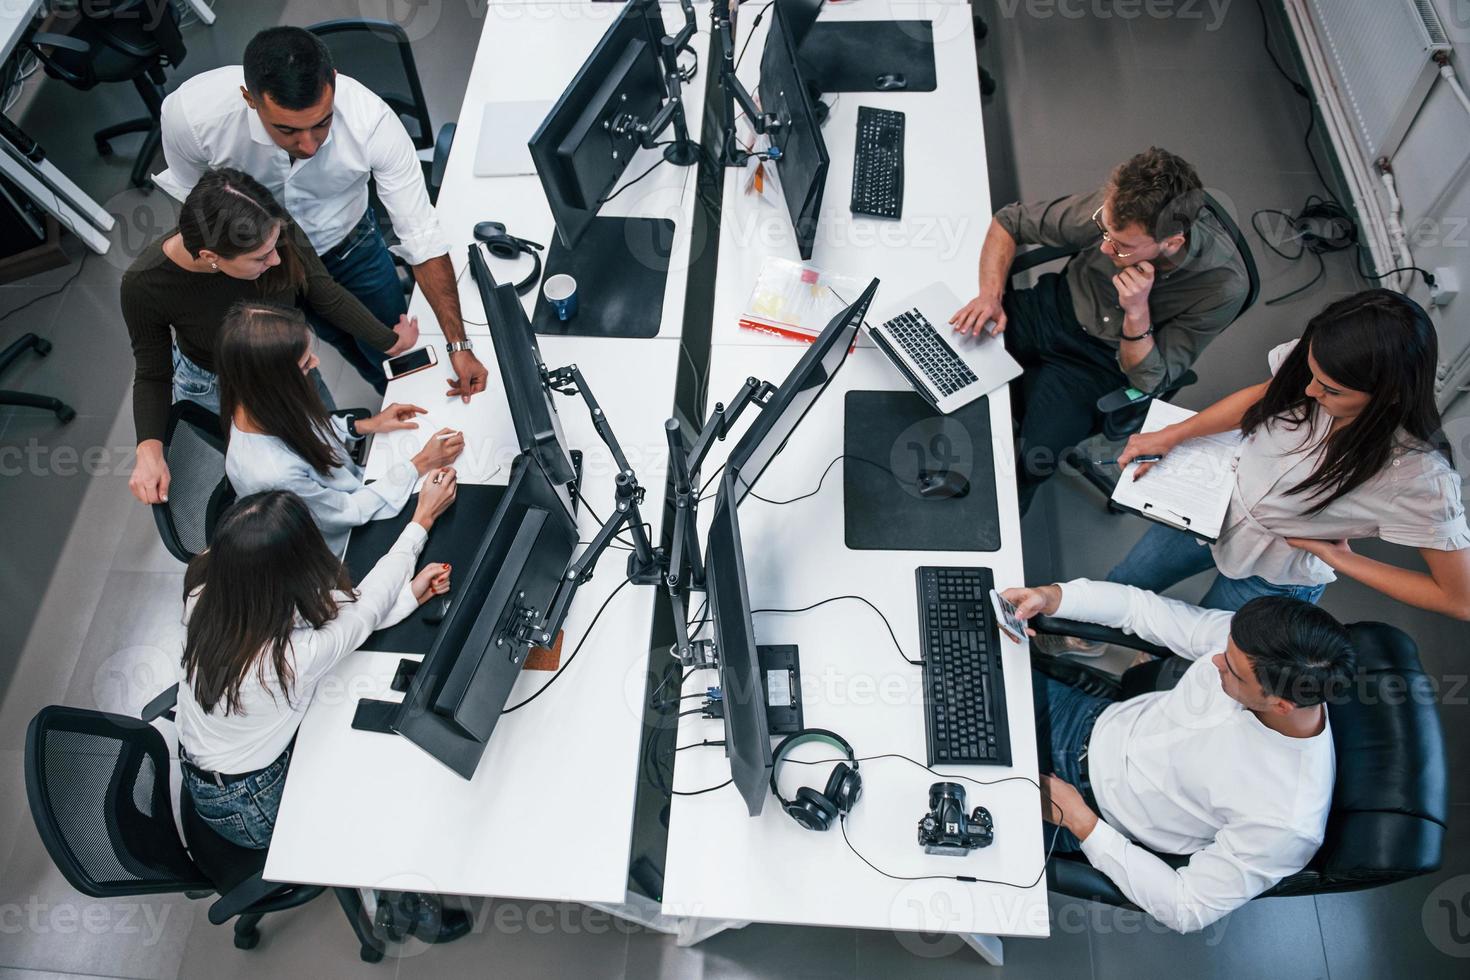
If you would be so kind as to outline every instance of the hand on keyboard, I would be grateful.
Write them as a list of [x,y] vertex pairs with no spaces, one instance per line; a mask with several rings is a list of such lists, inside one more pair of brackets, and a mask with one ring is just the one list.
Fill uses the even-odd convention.
[[955,328],[956,332],[965,335],[980,335],[983,331],[993,335],[999,335],[1004,331],[1007,319],[1000,298],[981,294],[972,300],[954,314],[949,321]]

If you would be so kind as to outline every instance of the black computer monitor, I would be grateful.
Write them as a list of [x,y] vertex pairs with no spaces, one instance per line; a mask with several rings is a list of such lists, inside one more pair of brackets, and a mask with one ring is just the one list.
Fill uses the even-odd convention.
[[803,260],[811,259],[825,182],[830,160],[807,84],[798,65],[796,45],[786,10],[778,3],[764,47],[758,88],[762,113],[773,119],[776,128],[770,139],[781,150],[776,166],[782,191],[795,232],[800,255]]
[[521,451],[533,455],[554,483],[564,486],[574,481],[576,474],[551,394],[543,381],[543,363],[534,331],[513,285],[495,283],[478,243],[469,248],[471,273],[479,289],[495,351],[505,393]]
[[620,116],[650,122],[657,115],[668,93],[659,48],[666,31],[657,0],[629,0],[572,80],[531,139],[528,147],[549,202],[559,237],[565,247],[574,248],[595,217],[600,206],[639,147],[641,137],[637,132],[612,133],[613,123]]
[[825,0],[776,0],[776,6],[782,10],[787,27],[788,35],[794,48],[799,51],[818,16]]
[[764,406],[756,420],[742,436],[726,462],[726,471],[734,477],[735,503],[743,501],[761,475],[780,451],[811,407],[825,390],[846,358],[880,282],[875,278],[855,301],[831,320]]
[[415,674],[388,726],[467,779],[473,776],[529,651],[530,643],[518,638],[515,627],[546,612],[579,543],[575,520],[565,508],[558,487],[534,458],[522,453],[513,463],[510,483],[470,568],[457,572],[452,602],[430,651]]
[[750,816],[759,816],[767,794],[772,764],[772,752],[764,686],[761,677],[742,552],[733,483],[727,472],[722,478],[707,539],[706,584],[722,693],[726,753],[735,785],[746,802]]

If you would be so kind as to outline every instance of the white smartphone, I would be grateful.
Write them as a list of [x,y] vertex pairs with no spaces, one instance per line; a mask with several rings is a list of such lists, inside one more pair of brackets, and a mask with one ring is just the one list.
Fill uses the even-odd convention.
[[386,377],[390,381],[430,368],[437,364],[437,356],[431,344],[409,351],[383,361],[383,366]]
[[990,595],[997,617],[997,624],[1000,630],[1015,642],[1024,645],[1028,643],[1028,636],[1025,622],[1018,617],[1016,607],[1002,596],[997,590],[991,589]]

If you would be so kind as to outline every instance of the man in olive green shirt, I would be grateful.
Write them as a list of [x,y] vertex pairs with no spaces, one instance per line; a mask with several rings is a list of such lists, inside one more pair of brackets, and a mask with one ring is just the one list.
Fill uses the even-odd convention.
[[[1017,473],[1022,513],[1065,454],[1100,426],[1096,400],[1126,385],[1150,393],[1167,388],[1182,376],[1210,341],[1238,315],[1249,288],[1244,264],[1224,228],[1203,206],[1203,187],[1192,165],[1166,151],[1152,147],[1116,168],[1104,189],[1040,203],[1009,205],[996,212],[980,255],[979,294],[949,320],[959,332],[1004,332],[1006,347],[1026,370],[1011,392],[1020,426]],[[1081,248],[1060,274],[1045,274],[1032,289],[1008,290],[1009,270],[1019,244]]]

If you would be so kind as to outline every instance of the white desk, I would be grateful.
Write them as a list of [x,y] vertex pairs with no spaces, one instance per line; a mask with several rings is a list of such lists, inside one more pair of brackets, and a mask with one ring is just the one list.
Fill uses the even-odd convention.
[[[538,177],[531,175],[482,178],[473,174],[485,104],[498,101],[555,101],[623,6],[582,1],[561,3],[500,2],[485,6],[482,38],[467,83],[451,154],[436,204],[446,236],[451,242],[470,243],[476,223],[494,219],[506,225],[510,234],[550,247],[555,232],[552,214]],[[634,216],[671,219],[675,222],[660,337],[680,336],[690,254],[696,168],[664,163],[645,179],[608,202],[598,213],[605,216]],[[699,73],[682,91],[691,140],[700,140],[704,91],[709,66],[701,49]],[[518,281],[530,268],[530,260],[522,256],[513,263],[489,259],[496,281]],[[647,170],[663,154],[660,149],[640,149],[628,164],[619,186]],[[467,272],[459,280],[461,302],[468,318],[478,320],[479,296]],[[409,306],[425,329],[432,328],[435,317],[420,291]],[[678,4],[663,3],[661,9],[667,31],[677,33],[684,23]],[[709,3],[695,4],[701,32],[692,43],[702,48],[708,40]],[[458,272],[467,262],[464,246],[455,245],[450,256]],[[538,294],[533,292],[523,299],[528,310]],[[674,138],[671,126],[659,141]]]
[[[915,826],[927,808],[927,788],[939,778],[901,759],[863,763],[864,794],[847,825],[854,847],[890,875],[971,875],[1025,886],[891,880],[871,870],[849,851],[839,834],[804,831],[769,797],[761,817],[751,819],[733,787],[698,796],[676,796],[672,805],[663,908],[664,914],[712,919],[958,933],[991,962],[1001,961],[999,935],[1044,936],[1049,934],[1038,789],[1026,781],[966,788],[968,806],[985,805],[995,818],[996,844],[963,859],[926,856],[915,843]],[[811,264],[859,279],[881,278],[878,307],[939,278],[960,297],[972,296],[979,250],[991,215],[969,6],[893,2],[824,8],[822,19],[933,18],[939,90],[932,93],[841,93],[823,132],[832,159]],[[992,568],[999,588],[1024,582],[1008,398],[1002,391],[989,399],[1002,545],[998,552],[849,551],[844,547],[840,461],[816,497],[782,507],[750,499],[739,512],[751,605],[793,608],[845,593],[863,595],[882,608],[911,659],[919,655],[914,569],[921,565],[978,565]],[[926,761],[921,671],[901,662],[876,614],[856,602],[840,602],[800,615],[759,615],[754,622],[758,642],[799,644],[807,725],[833,729],[849,740],[860,756],[891,752]],[[708,401],[728,401],[749,374],[779,384],[805,348],[798,343],[738,329],[737,322],[764,256],[799,257],[787,214],[742,195],[739,172],[725,179]],[[877,350],[861,345],[761,480],[760,495],[780,500],[810,492],[828,462],[843,452],[843,403],[846,390],[902,390],[908,386]],[[907,113],[904,220],[895,223],[854,216],[847,210],[858,105],[898,108]],[[978,780],[1037,776],[1029,662],[1024,652],[1008,644],[1004,659],[1013,766],[940,767]],[[729,777],[728,762],[717,749],[690,749],[676,754],[674,787],[682,791],[717,785]],[[720,723],[687,716],[680,724],[679,745],[723,737]],[[755,79],[762,37],[756,36],[741,75]],[[798,750],[800,759],[830,758],[835,754],[820,744]],[[688,678],[686,691],[703,690],[713,676],[701,671]],[[783,771],[783,790],[790,796],[804,766]],[[705,465],[706,480],[731,444],[727,441]],[[806,775],[819,789],[830,765]]]
[[[397,699],[388,686],[399,655],[360,652],[342,661],[325,682],[301,727],[265,871],[268,879],[358,887],[618,904],[625,900],[652,618],[659,591],[629,584],[611,601],[576,660],[543,698],[501,720],[473,779],[464,781],[404,738],[352,731],[350,722],[359,698]],[[537,178],[474,178],[472,171],[484,98],[552,97],[564,86],[619,7],[589,4],[537,10],[490,5],[438,208],[460,269],[475,221],[498,216],[516,234],[548,242],[551,220]],[[544,337],[539,342],[548,367],[578,363],[649,496],[642,508],[655,542],[661,532],[667,452],[663,423],[673,412],[685,275],[678,267],[670,273],[659,337],[645,340]],[[414,449],[440,424],[454,425],[467,433],[466,467],[477,480],[506,484],[516,442],[486,327],[467,324],[490,371],[490,388],[467,405],[447,397],[442,342],[426,303],[416,296],[414,309],[441,355],[440,367],[390,383],[385,400],[418,403],[432,413],[417,435],[376,440],[366,470],[370,477]],[[591,508],[604,518],[611,512],[613,465],[580,399],[556,398],[568,444],[585,452],[583,489]],[[625,551],[609,549],[594,576],[578,593],[564,631],[563,662],[583,636],[594,613],[624,578]],[[536,833],[551,800],[569,789],[577,800],[596,800],[595,816],[579,822],[574,846],[563,835]],[[676,218],[687,234],[693,208],[693,173],[666,165],[646,182],[664,195],[688,188]],[[478,292],[467,274],[460,285],[468,319],[484,320]],[[528,671],[509,696],[512,704],[546,683],[550,673]],[[702,76],[685,89],[686,106],[696,107],[702,94]],[[591,538],[595,524],[584,512],[578,523],[584,540]],[[688,113],[697,139],[699,111]],[[613,203],[638,202],[631,192]]]

